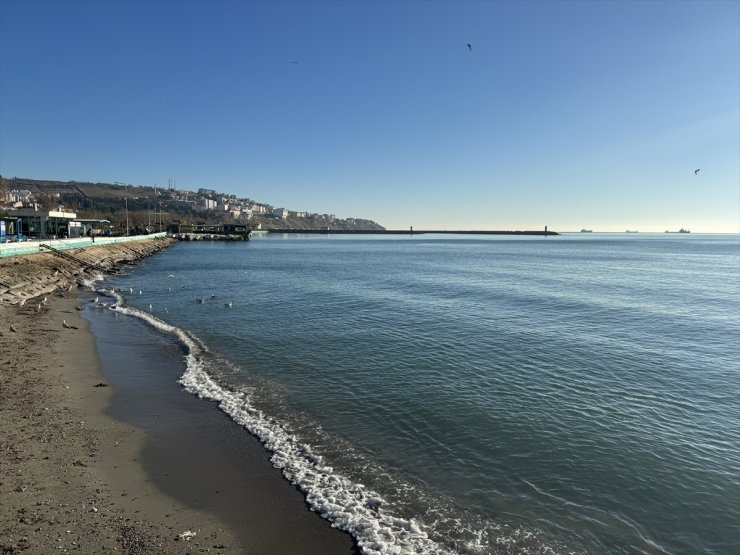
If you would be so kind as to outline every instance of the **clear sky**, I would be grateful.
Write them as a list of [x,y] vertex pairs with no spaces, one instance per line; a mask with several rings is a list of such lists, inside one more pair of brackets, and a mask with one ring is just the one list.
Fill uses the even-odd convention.
[[183,189],[212,188],[289,209],[370,218],[389,228],[514,229],[662,231],[686,226],[697,232],[740,232],[740,1],[504,2],[344,2],[24,1],[0,0],[0,173],[5,176],[166,186],[170,177]]

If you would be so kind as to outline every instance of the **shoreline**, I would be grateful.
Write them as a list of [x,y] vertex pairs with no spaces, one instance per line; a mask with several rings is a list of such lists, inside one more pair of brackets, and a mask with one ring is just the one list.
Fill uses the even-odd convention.
[[[211,421],[240,436],[238,448],[229,447],[220,459],[231,471],[225,475],[217,460],[186,455],[202,439],[213,441],[209,434],[197,434],[188,423],[176,434],[172,429],[159,436],[151,428],[122,419],[120,408],[137,399],[106,375],[92,319],[83,318],[75,306],[87,308],[74,289],[87,280],[86,271],[64,266],[64,261],[45,253],[0,260],[0,386],[4,399],[0,410],[0,552],[9,553],[121,552],[130,554],[207,552],[228,553],[351,553],[356,550],[352,539],[309,510],[302,495],[268,462],[268,454],[257,440],[224,416],[214,405],[188,394],[174,380],[156,392],[165,393],[179,410],[191,411],[189,424]],[[226,479],[228,494],[198,486],[211,483],[202,477],[210,475],[214,479]],[[167,468],[181,473],[173,488],[163,483]],[[158,462],[152,463],[151,453],[164,443]],[[261,501],[271,501],[271,509],[260,505]],[[122,347],[133,357],[132,345]]]

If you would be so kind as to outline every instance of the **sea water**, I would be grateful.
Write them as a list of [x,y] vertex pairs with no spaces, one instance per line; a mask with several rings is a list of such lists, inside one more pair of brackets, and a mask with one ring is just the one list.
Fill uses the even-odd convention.
[[574,234],[554,237],[428,236],[356,236],[272,235],[245,243],[182,242],[100,285],[115,290],[119,310],[147,319],[155,328],[177,335],[187,347],[187,369],[180,380],[188,392],[218,401],[220,408],[264,442],[276,466],[305,493],[309,507],[354,535],[365,553],[736,553],[740,545],[740,235]]

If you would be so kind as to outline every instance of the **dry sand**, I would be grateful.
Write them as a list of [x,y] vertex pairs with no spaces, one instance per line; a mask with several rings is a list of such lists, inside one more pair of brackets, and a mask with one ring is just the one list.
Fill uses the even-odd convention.
[[[0,553],[217,553],[352,553],[351,539],[308,511],[300,496],[269,465],[257,442],[243,468],[256,474],[253,479],[240,481],[237,489],[218,506],[218,496],[211,496],[206,503],[187,503],[188,495],[174,497],[165,493],[139,461],[149,439],[146,431],[112,418],[105,412],[115,393],[103,377],[88,321],[79,316],[76,286],[95,272],[47,253],[0,259]],[[76,254],[106,265],[134,260],[166,246],[162,241],[119,249],[98,246]],[[261,503],[273,505],[269,523],[259,516]],[[233,499],[243,499],[243,509],[234,506]],[[184,488],[192,476],[181,481]],[[203,469],[191,468],[193,474]]]

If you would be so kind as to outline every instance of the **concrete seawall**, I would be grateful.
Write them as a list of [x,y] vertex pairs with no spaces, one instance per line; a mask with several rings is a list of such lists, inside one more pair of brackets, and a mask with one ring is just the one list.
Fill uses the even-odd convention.
[[7,254],[0,258],[0,303],[23,305],[27,302],[38,297],[39,302],[44,296],[52,294],[64,294],[97,278],[104,273],[114,271],[124,264],[130,263],[153,254],[173,244],[174,240],[161,234],[140,237],[96,239],[95,245],[90,239],[76,239],[44,243],[70,256],[64,257],[54,252],[40,251],[39,243],[20,243],[30,252],[15,252],[11,255]]

